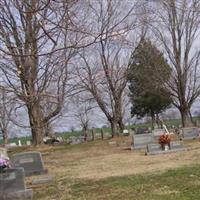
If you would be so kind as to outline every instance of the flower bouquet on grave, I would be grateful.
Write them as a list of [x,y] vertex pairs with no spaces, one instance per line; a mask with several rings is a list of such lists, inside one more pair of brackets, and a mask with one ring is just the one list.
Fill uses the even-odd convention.
[[168,150],[170,147],[170,143],[171,139],[169,134],[164,134],[160,136],[159,139],[159,143],[161,146],[164,151],[167,146]]
[[9,160],[8,158],[4,158],[0,157],[0,173],[6,172],[5,171],[6,169],[10,167]]

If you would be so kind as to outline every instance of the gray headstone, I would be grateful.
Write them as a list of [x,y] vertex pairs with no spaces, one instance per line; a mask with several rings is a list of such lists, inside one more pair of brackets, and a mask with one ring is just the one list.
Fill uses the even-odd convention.
[[197,127],[189,127],[185,128],[182,128],[182,135],[184,140],[196,139],[199,135],[199,131]]
[[147,152],[152,152],[161,151],[162,149],[161,150],[161,145],[159,144],[147,144]]
[[115,141],[111,141],[107,144],[116,146],[117,144],[117,142]]
[[5,148],[1,148],[0,146],[0,158],[8,158],[7,149]]
[[153,136],[154,136],[157,137],[155,136],[160,136],[164,134],[165,132],[165,130],[163,129],[154,129],[153,131],[152,129]]
[[150,133],[149,129],[147,128],[137,128],[136,133],[137,134],[145,134]]
[[31,145],[31,141],[26,141],[26,145],[29,146]]
[[4,173],[0,173],[0,199],[3,200],[15,200],[13,199],[25,200],[32,199],[32,191],[31,189],[27,189],[25,188],[24,173],[24,169],[22,168],[13,169],[15,168],[11,169],[7,169]]
[[180,141],[171,141],[170,144],[170,149],[173,149],[171,150],[175,149],[179,149],[184,148],[183,145],[184,144]]
[[92,136],[88,136],[87,139],[87,141],[92,141],[93,140]]
[[142,148],[146,148],[146,145],[153,142],[153,139],[152,134],[141,134],[137,135],[133,135],[133,148],[136,149]]
[[39,152],[25,152],[27,153],[22,153],[14,154],[11,158],[11,165],[13,168],[17,168],[20,167],[24,168],[25,174],[27,176],[43,174],[46,174],[47,172],[47,171],[44,167],[41,155]]
[[47,176],[49,177],[44,177],[37,179],[33,180],[32,183],[34,185],[44,184],[48,184],[52,183],[53,179],[53,177],[51,176]]
[[147,147],[146,155],[157,155],[161,154],[174,153],[182,151],[184,151],[187,149],[183,147],[183,143],[180,141],[173,141],[171,142],[170,143],[170,149],[168,150],[162,150],[161,145],[159,144],[148,144]]

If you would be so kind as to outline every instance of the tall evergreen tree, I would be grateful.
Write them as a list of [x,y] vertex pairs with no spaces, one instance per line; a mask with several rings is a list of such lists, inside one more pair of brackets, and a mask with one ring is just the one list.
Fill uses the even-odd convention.
[[172,102],[172,100],[166,87],[165,86],[166,81],[168,80],[170,76],[171,70],[167,62],[160,51],[148,40],[142,39],[138,46],[132,54],[129,64],[128,80],[130,84],[129,86],[130,92],[130,96],[132,105],[131,112],[132,116],[136,116],[139,118],[143,117],[146,115],[150,115],[152,118],[152,127],[155,121],[155,117],[160,113],[169,107]]

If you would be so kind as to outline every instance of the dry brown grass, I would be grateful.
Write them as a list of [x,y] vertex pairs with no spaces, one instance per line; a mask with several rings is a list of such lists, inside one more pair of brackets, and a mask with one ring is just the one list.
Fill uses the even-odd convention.
[[[98,141],[77,145],[75,145],[44,146],[36,149],[33,148],[23,149],[23,151],[40,151],[42,154],[45,166],[49,171],[49,175],[55,176],[52,184],[35,186],[31,185],[32,180],[37,177],[26,178],[27,186],[34,189],[34,199],[43,200],[56,199],[62,200],[73,199],[70,195],[71,185],[78,180],[97,180],[112,176],[120,176],[144,173],[160,173],[168,169],[173,169],[194,164],[200,164],[200,141],[183,142],[188,149],[188,151],[170,154],[151,156],[145,156],[145,150],[129,150],[131,141],[129,137],[121,137],[110,140]],[[109,142],[113,140],[117,141],[117,145],[110,145]],[[63,191],[56,194],[54,190]],[[162,193],[162,187],[161,190],[155,192]]]
[[[111,176],[119,176],[142,173],[146,173],[161,172],[168,169],[180,167],[193,164],[200,164],[200,142],[198,141],[185,142],[185,146],[188,147],[188,151],[181,152],[170,154],[151,156],[145,156],[144,150],[134,150],[132,151],[127,149],[124,143],[126,142],[128,148],[130,145],[130,141],[126,138],[116,138],[118,146],[114,145],[109,145],[109,140],[101,141],[97,141],[93,143],[83,144],[79,145],[75,145],[72,147],[58,147],[60,146],[52,147],[44,147],[37,149],[42,152],[46,168],[48,168],[50,174],[54,175],[61,178],[74,178],[95,179],[95,180]],[[123,143],[123,146],[119,145]]]

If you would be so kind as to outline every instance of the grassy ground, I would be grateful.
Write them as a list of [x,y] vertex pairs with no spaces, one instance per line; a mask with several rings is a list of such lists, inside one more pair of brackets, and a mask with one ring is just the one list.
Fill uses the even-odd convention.
[[200,184],[200,150],[199,141],[184,142],[189,151],[170,154],[153,156],[144,156],[144,150],[131,151],[129,149],[131,141],[129,137],[121,137],[113,139],[118,145],[109,145],[110,140],[90,142],[85,144],[75,145],[44,146],[37,149],[28,148],[22,148],[14,149],[11,153],[23,151],[40,151],[43,157],[45,166],[49,171],[49,175],[54,177],[53,181],[49,184],[37,185],[32,185],[32,180],[40,178],[38,176],[26,178],[27,187],[34,189],[34,196],[33,200],[116,200],[158,200],[162,199],[167,200],[199,200],[200,192],[199,188]]

